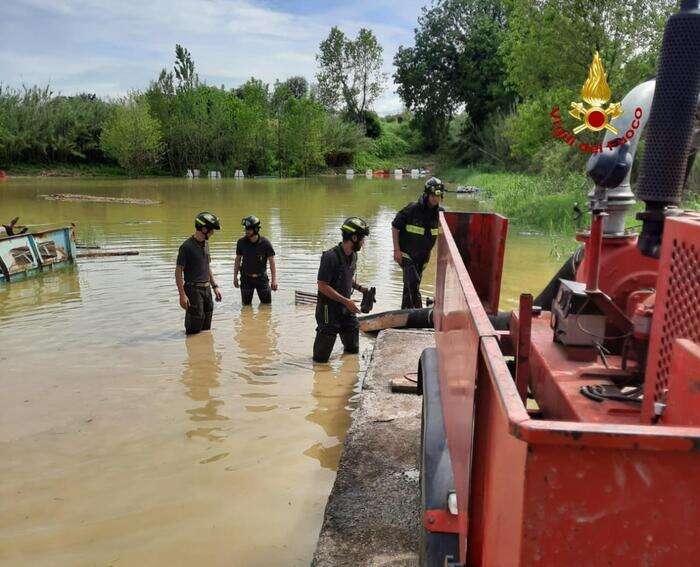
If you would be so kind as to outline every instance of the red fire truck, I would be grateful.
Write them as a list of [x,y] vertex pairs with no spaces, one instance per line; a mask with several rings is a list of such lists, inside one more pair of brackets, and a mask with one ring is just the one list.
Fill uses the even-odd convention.
[[657,78],[634,89],[622,102],[624,113],[612,123],[624,132],[638,107],[644,109],[646,149],[635,194],[645,204],[639,236],[625,229],[624,216],[634,203],[630,180],[637,139],[618,146],[602,144],[604,151],[591,157],[587,170],[595,186],[590,194],[591,228],[578,236],[582,246],[539,298],[521,294],[519,309],[507,314],[497,311],[508,220],[494,213],[444,213],[441,217],[435,309],[436,348],[423,351],[419,368],[419,391],[423,396],[421,490],[423,527],[422,564],[483,567],[536,566],[603,566],[700,565],[700,213],[678,209],[697,140],[700,85],[700,12],[698,0],[685,0],[666,28]]

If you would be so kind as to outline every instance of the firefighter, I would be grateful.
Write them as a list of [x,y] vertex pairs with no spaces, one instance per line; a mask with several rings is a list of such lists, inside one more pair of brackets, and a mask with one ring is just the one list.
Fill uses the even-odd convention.
[[317,330],[313,348],[313,360],[317,362],[327,362],[332,351],[337,335],[339,334],[346,353],[359,353],[359,325],[356,315],[361,309],[350,299],[354,289],[364,293],[368,290],[356,282],[355,277],[357,254],[362,248],[365,238],[369,236],[369,225],[360,217],[351,217],[345,220],[341,228],[342,242],[322,254],[317,280],[318,292],[316,311]]
[[211,320],[213,312],[212,287],[217,302],[222,301],[222,295],[212,273],[210,265],[211,260],[208,241],[215,231],[221,229],[220,222],[214,214],[207,212],[202,212],[195,217],[195,233],[180,246],[177,259],[175,273],[180,305],[186,311],[185,328],[187,334],[195,334],[211,328]]
[[425,182],[424,192],[417,202],[411,203],[398,212],[392,223],[392,231],[394,259],[403,270],[403,286],[402,309],[422,307],[422,298],[420,292],[420,287],[423,271],[428,262],[438,234],[439,220],[439,211],[443,210],[440,203],[444,195],[445,189],[443,182],[439,178],[432,177]]
[[[245,236],[238,240],[236,248],[236,256],[234,268],[234,286],[241,288],[242,305],[251,305],[255,290],[262,304],[271,304],[271,291],[277,291],[275,252],[269,240],[260,235],[261,222],[256,216],[250,215],[241,220],[245,231]],[[271,284],[267,274],[267,265],[268,259],[270,264]],[[239,280],[239,270],[241,275]]]

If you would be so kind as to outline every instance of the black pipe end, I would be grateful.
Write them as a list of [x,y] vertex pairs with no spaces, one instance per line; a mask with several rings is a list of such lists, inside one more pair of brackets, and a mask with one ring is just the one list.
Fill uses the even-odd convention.
[[641,254],[645,256],[658,259],[660,256],[665,215],[664,213],[665,203],[647,203],[646,210],[637,214],[636,218],[644,223],[637,242],[637,246]]
[[610,188],[618,187],[624,180],[632,166],[633,158],[628,151],[628,147],[626,144],[622,146],[618,146],[611,151],[592,155],[587,162],[586,173],[599,187]]

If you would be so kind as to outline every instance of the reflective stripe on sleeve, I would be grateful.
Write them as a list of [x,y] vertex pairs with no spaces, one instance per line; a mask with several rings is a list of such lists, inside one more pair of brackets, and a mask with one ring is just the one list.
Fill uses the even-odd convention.
[[426,230],[422,227],[414,225],[407,224],[405,228],[407,232],[420,235],[424,235],[425,231]]

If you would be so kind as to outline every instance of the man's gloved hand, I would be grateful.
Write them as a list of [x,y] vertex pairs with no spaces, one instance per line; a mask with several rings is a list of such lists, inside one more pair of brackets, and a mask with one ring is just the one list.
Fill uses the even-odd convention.
[[363,290],[363,296],[361,304],[361,313],[370,313],[376,300],[376,288],[374,287]]

